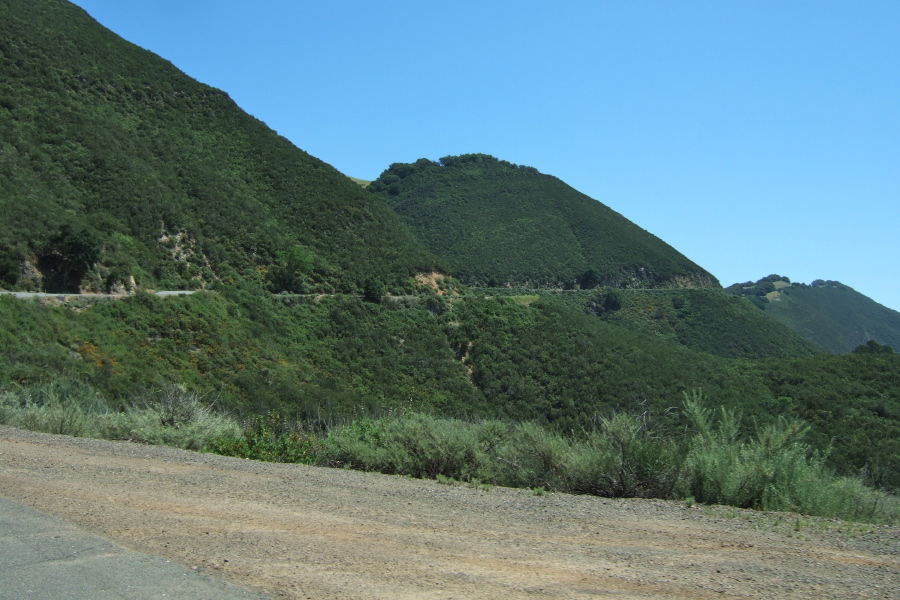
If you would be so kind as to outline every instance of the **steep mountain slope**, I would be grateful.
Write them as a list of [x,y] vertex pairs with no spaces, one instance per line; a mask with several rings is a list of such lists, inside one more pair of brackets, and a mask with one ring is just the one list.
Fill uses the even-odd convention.
[[848,286],[836,281],[815,280],[811,285],[790,282],[788,278],[777,275],[771,275],[758,281],[731,285],[726,291],[749,298],[769,315],[829,352],[837,354],[849,352],[870,340],[900,349],[900,313],[883,306]]
[[130,276],[145,286],[199,286],[254,273],[276,290],[306,288],[354,290],[371,276],[401,288],[413,272],[440,266],[384,203],[328,165],[293,146],[261,122],[246,114],[223,92],[192,80],[166,61],[123,40],[97,23],[79,8],[62,0],[0,0],[0,229],[0,287],[56,290],[130,285]]
[[486,155],[474,154],[443,158],[438,163],[423,158],[413,164],[394,164],[368,188],[386,201],[405,220],[420,241],[449,264],[452,274],[467,284],[484,286],[567,287],[595,287],[599,285],[636,288],[681,287],[719,287],[714,277],[663,242],[604,205],[576,191],[558,179],[538,172],[535,168],[517,166]]

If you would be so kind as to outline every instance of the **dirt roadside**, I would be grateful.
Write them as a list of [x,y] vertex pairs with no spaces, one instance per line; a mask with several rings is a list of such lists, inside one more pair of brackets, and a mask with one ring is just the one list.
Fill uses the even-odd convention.
[[853,526],[821,519],[802,519],[797,532],[797,517],[656,501],[614,500],[494,488],[488,490],[343,470],[262,463],[122,442],[76,439],[0,427],[0,496],[49,513],[131,549],[169,559],[278,598],[494,599],[499,598],[900,598],[900,527]]

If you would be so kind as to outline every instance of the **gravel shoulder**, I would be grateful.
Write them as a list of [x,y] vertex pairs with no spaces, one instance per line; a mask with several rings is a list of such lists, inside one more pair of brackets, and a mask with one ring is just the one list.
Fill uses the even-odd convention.
[[725,507],[689,507],[682,503],[639,500],[615,500],[559,494],[537,496],[526,490],[482,489],[337,469],[263,463],[131,443],[71,438],[0,427],[0,496],[48,513],[125,547],[162,558],[276,598],[390,598],[394,599],[481,598],[900,598],[900,528],[858,525],[792,515],[737,510]]

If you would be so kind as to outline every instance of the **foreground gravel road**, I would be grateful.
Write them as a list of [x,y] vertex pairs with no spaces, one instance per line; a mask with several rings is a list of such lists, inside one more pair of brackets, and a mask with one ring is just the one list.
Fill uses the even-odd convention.
[[536,496],[527,491],[498,488],[487,490],[342,470],[262,463],[128,443],[67,438],[0,427],[0,495],[59,517],[131,549],[169,559],[278,598],[494,599],[499,598],[900,598],[900,528],[862,526],[783,515],[653,501],[613,500],[552,494]]

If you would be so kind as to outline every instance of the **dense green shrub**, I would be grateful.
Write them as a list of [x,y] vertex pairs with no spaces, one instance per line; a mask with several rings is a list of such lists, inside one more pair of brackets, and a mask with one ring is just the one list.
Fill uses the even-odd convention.
[[191,406],[176,423],[162,419],[159,410],[138,404],[115,409],[91,386],[78,380],[66,378],[28,386],[12,385],[0,393],[0,423],[33,430],[79,437],[95,437],[109,439],[123,439],[195,450],[203,449],[215,437],[241,435],[238,422],[202,403],[195,393],[184,391],[182,399]]
[[690,495],[700,502],[726,504],[746,508],[771,508],[776,490],[781,501],[791,501],[790,490],[804,478],[817,476],[824,471],[824,461],[820,455],[813,455],[811,448],[801,440],[810,428],[801,422],[781,417],[774,423],[757,427],[754,435],[748,439],[741,432],[738,414],[722,408],[716,420],[712,410],[702,405],[700,397],[687,397],[684,410],[694,429],[684,466],[683,495]]
[[[0,296],[0,378],[24,386],[47,384],[62,376],[89,382],[114,410],[146,405],[146,398],[135,398],[136,390],[161,389],[160,382],[175,381],[245,420],[275,410],[313,431],[323,431],[362,412],[376,418],[398,409],[451,417],[534,422],[577,437],[599,414],[652,412],[660,436],[688,425],[674,401],[686,389],[702,387],[711,405],[726,406],[766,425],[778,415],[802,419],[811,427],[805,440],[819,451],[832,447],[826,463],[843,475],[863,475],[876,487],[900,489],[900,356],[896,353],[821,355],[789,359],[733,360],[702,353],[618,326],[585,311],[571,296],[603,295],[603,290],[566,295],[518,294],[511,297],[437,296],[428,292],[375,304],[350,296],[321,297],[272,296],[262,287],[248,284],[213,293],[163,299],[144,292],[123,300],[61,306]],[[632,291],[623,291],[621,312],[631,310]],[[704,292],[683,295],[685,312]],[[667,306],[674,307],[668,292],[656,292]]]
[[332,459],[351,467],[387,473],[410,475],[416,477],[435,478],[439,475],[463,481],[484,480],[491,476],[492,450],[504,440],[508,428],[497,421],[486,421],[472,424],[452,419],[441,419],[421,414],[412,414],[400,419],[363,419],[332,431],[327,441],[332,448]]
[[689,442],[682,477],[676,487],[676,494],[685,497],[689,496],[700,502],[766,510],[789,511],[855,520],[882,520],[895,523],[900,517],[900,504],[897,497],[867,487],[857,478],[837,477],[825,464],[825,454],[814,450],[803,440],[810,427],[799,421],[780,416],[776,422],[757,426],[752,436],[741,436],[736,413],[723,409],[716,419],[712,410],[704,406],[700,394],[686,396],[685,411],[695,431]]
[[94,416],[107,412],[104,400],[93,388],[76,380],[68,379],[60,379],[40,385],[32,386],[13,386],[0,394],[0,423],[37,431],[81,437],[90,436],[94,433]]
[[649,429],[646,418],[620,413],[608,418],[602,418],[599,428],[580,438],[565,436],[530,423],[519,426],[498,455],[496,482],[513,487],[540,487],[547,490],[589,494],[610,497],[669,497],[677,475],[680,458],[680,449],[670,441],[664,440]]
[[264,415],[251,418],[243,427],[239,434],[230,431],[227,435],[216,435],[205,445],[205,450],[224,455],[272,462],[318,464],[323,462],[324,445],[319,436],[301,431],[276,411],[272,411]]

